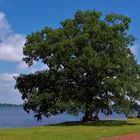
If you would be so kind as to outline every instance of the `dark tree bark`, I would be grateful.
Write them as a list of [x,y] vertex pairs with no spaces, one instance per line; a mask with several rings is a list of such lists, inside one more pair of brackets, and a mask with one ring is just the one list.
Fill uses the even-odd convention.
[[89,121],[93,121],[94,120],[92,114],[93,113],[85,112],[85,114],[83,118],[83,121],[86,121],[84,122]]
[[90,106],[90,102],[92,102],[91,98],[92,99],[91,97],[89,100],[88,98],[88,101],[85,107],[86,108],[85,115],[83,117],[83,121],[93,121],[94,120],[92,115],[93,113],[93,111]]

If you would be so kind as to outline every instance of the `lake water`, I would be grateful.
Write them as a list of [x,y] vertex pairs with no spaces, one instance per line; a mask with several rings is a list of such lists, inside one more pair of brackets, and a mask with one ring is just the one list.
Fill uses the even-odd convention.
[[[71,115],[69,115],[65,113],[61,115],[53,116],[48,119],[47,118],[43,118],[41,121],[37,122],[34,118],[32,113],[29,114],[25,112],[22,108],[23,107],[0,107],[0,128],[11,128],[28,127],[44,125],[53,124],[64,122],[71,121],[79,121],[82,117],[82,113],[81,115],[76,117]],[[117,120],[115,119],[126,119],[125,115],[123,115],[115,114],[115,113],[111,116],[106,116],[102,114],[99,114],[99,116],[101,120],[113,119]]]

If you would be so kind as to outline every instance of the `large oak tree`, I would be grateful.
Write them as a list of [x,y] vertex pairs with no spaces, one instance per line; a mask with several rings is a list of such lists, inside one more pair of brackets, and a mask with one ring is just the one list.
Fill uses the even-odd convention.
[[119,113],[123,112],[126,114],[133,110],[133,106],[140,98],[140,69],[129,47],[133,44],[134,38],[128,31],[130,22],[130,18],[122,15],[113,14],[109,14],[104,17],[101,16],[101,12],[93,11],[77,11],[75,14],[73,19],[67,19],[61,23],[60,28],[55,29],[47,27],[43,28],[41,31],[35,32],[28,36],[25,45],[23,49],[24,59],[23,59],[29,66],[33,65],[35,61],[42,61],[47,66],[46,70],[36,72],[29,74],[22,74],[16,78],[16,87],[22,95],[24,102],[24,109],[28,112],[33,109],[36,119],[41,119],[42,116],[48,117],[65,112],[72,114],[76,114],[82,112],[85,114],[83,118],[84,121],[93,120],[93,114],[97,115],[99,111],[100,111],[107,115],[112,113],[113,110]]

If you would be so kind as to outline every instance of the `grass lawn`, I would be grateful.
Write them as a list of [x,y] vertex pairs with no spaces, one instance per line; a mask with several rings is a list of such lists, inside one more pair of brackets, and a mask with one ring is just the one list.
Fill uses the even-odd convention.
[[91,123],[83,123],[79,122],[71,123],[65,123],[56,125],[48,126],[44,126],[28,128],[7,129],[0,129],[0,140],[95,140],[102,137],[108,137],[118,135],[122,135],[132,133],[140,133],[140,120],[136,119],[138,120],[119,121],[102,121]]

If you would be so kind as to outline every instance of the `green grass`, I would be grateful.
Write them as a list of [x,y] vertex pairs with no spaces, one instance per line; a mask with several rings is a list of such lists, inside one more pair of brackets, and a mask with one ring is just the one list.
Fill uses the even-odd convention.
[[140,133],[140,120],[138,120],[134,119],[136,120],[120,121],[101,121],[92,123],[88,123],[76,122],[66,123],[48,126],[44,126],[28,128],[6,129],[0,129],[0,140],[95,140],[102,137],[108,137],[112,136],[121,135],[132,133]]

